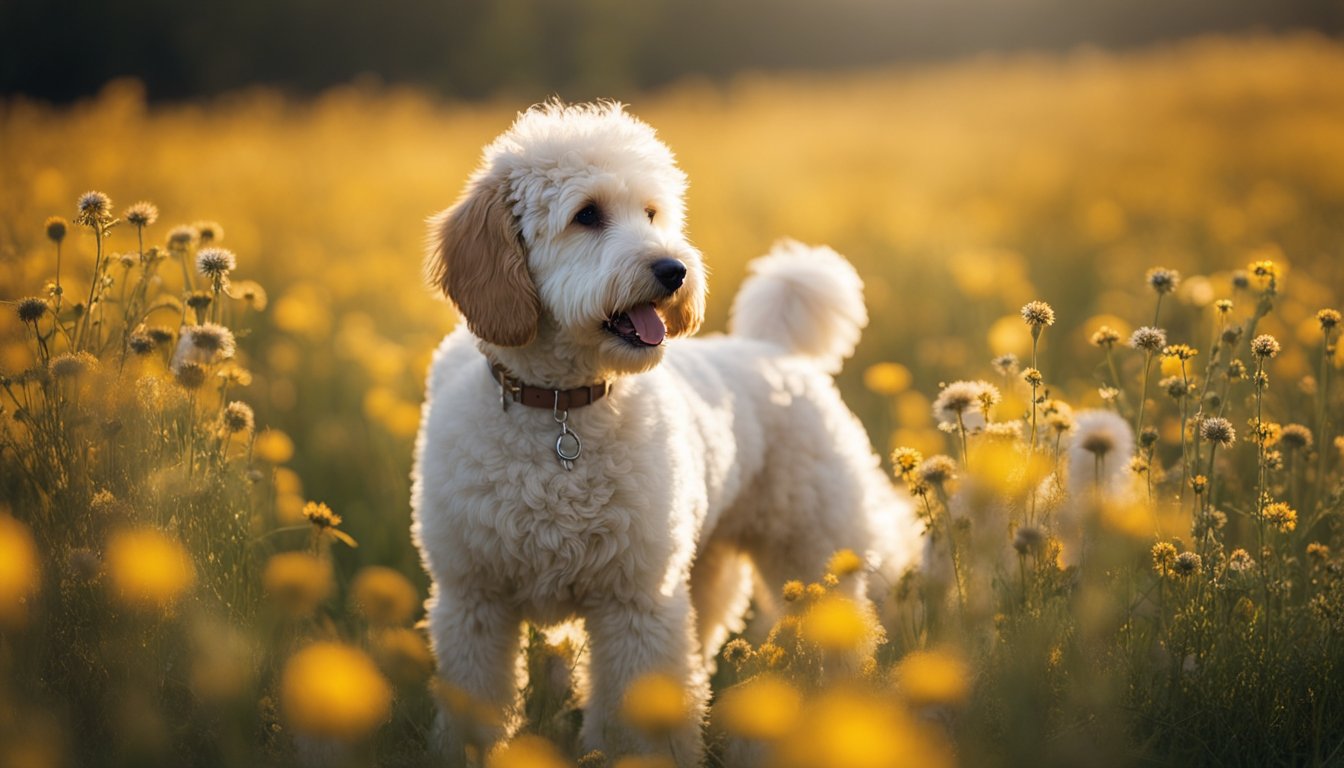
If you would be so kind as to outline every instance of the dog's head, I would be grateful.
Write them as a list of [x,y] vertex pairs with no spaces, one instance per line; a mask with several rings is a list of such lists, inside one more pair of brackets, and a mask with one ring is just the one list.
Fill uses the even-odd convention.
[[703,319],[705,283],[701,256],[682,235],[686,178],[652,128],[612,103],[572,106],[551,102],[522,113],[510,129],[485,148],[482,162],[456,204],[431,219],[430,281],[456,305],[472,332],[489,345],[523,351],[537,344],[558,345],[581,352],[587,363],[614,374],[645,371],[661,360],[664,337],[693,334]]

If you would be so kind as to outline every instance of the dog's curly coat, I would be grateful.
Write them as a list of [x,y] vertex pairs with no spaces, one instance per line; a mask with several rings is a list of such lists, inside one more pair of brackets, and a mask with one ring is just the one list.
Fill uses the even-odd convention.
[[[819,579],[833,553],[844,547],[866,554],[870,568],[839,587],[866,605],[868,584],[917,560],[919,538],[911,512],[883,475],[863,428],[843,404],[830,376],[854,347],[866,318],[859,277],[834,251],[785,242],[755,263],[733,306],[730,335],[686,340],[702,322],[706,270],[682,232],[685,177],[650,127],[610,103],[576,106],[550,103],[528,110],[487,149],[461,200],[432,220],[431,278],[457,306],[466,321],[439,346],[431,367],[414,469],[414,535],[433,583],[427,614],[440,677],[451,689],[507,715],[494,723],[440,715],[436,736],[449,760],[462,760],[464,743],[495,744],[518,725],[521,623],[548,625],[579,619],[590,640],[583,745],[613,754],[670,752],[678,765],[698,765],[703,752],[700,732],[713,657],[730,632],[740,629],[752,591],[763,614],[787,579]],[[623,692],[631,681],[654,671],[684,680],[694,717],[668,739],[649,743],[617,717]],[[500,387],[486,360],[528,385],[562,390],[610,381],[610,396],[569,412],[568,425],[582,437],[582,454],[567,471],[556,456],[557,423],[551,409],[501,406]]]

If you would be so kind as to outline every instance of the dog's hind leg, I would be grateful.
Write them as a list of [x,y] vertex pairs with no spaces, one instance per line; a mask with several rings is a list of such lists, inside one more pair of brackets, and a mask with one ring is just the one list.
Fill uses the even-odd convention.
[[[637,594],[626,600],[609,602],[590,609],[584,616],[591,643],[591,692],[581,734],[585,749],[600,749],[612,760],[622,755],[655,754],[670,756],[679,768],[696,768],[703,761],[703,742],[701,733],[708,697],[708,681],[695,644],[694,614],[685,582],[676,586],[672,593]],[[681,684],[688,710],[686,719],[666,733],[650,734],[639,731],[621,718],[621,705],[626,692],[633,682],[649,674],[664,674]]]
[[521,712],[520,681],[526,674],[521,653],[520,617],[502,602],[482,595],[471,595],[435,588],[428,602],[428,617],[431,641],[440,666],[437,674],[439,710],[431,740],[450,766],[467,765],[467,747],[474,747],[482,757],[495,744],[508,737],[517,726]]
[[716,657],[723,644],[732,633],[742,631],[745,625],[744,616],[750,601],[753,577],[750,562],[733,547],[722,543],[711,543],[698,555],[691,572],[690,594],[697,619],[698,644],[708,670],[712,675]]

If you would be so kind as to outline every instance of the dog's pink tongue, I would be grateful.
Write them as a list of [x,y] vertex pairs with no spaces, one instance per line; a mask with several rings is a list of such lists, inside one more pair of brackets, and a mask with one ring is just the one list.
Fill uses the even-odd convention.
[[654,305],[650,303],[631,308],[627,313],[641,341],[649,345],[658,345],[664,340],[666,333],[665,326],[655,310]]

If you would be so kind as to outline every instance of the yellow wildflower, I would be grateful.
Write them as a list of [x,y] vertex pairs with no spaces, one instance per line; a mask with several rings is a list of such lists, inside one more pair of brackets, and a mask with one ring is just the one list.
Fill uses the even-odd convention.
[[626,722],[652,736],[669,732],[686,723],[690,714],[686,693],[678,681],[669,675],[660,673],[650,673],[635,679],[626,689],[621,706],[621,716]]
[[715,706],[715,719],[728,731],[738,736],[753,739],[772,740],[782,738],[795,728],[802,708],[803,699],[801,693],[782,678],[769,674],[764,674],[726,690]]
[[869,638],[871,631],[868,620],[854,601],[838,596],[827,596],[813,605],[803,619],[802,633],[804,638],[825,650],[843,651],[856,649]]
[[0,512],[0,626],[21,624],[26,620],[29,600],[35,595],[40,585],[39,555],[35,542],[27,526],[5,513]]
[[355,578],[351,587],[351,602],[364,619],[371,624],[382,626],[391,626],[403,624],[409,621],[419,605],[419,596],[414,586],[397,570],[380,566],[370,566],[361,569]]
[[132,607],[144,609],[167,609],[177,602],[195,582],[195,569],[189,556],[178,540],[154,529],[124,530],[114,534],[108,540],[105,555],[105,562],[111,590],[116,597]]
[[280,695],[284,716],[294,730],[305,735],[347,742],[361,741],[388,718],[391,701],[391,688],[368,656],[354,648],[334,642],[317,642],[299,651],[286,663],[281,680]]
[[969,669],[961,658],[949,652],[935,651],[916,651],[907,655],[895,668],[895,678],[900,689],[907,701],[916,706],[943,705],[951,706],[963,704],[969,695]]

